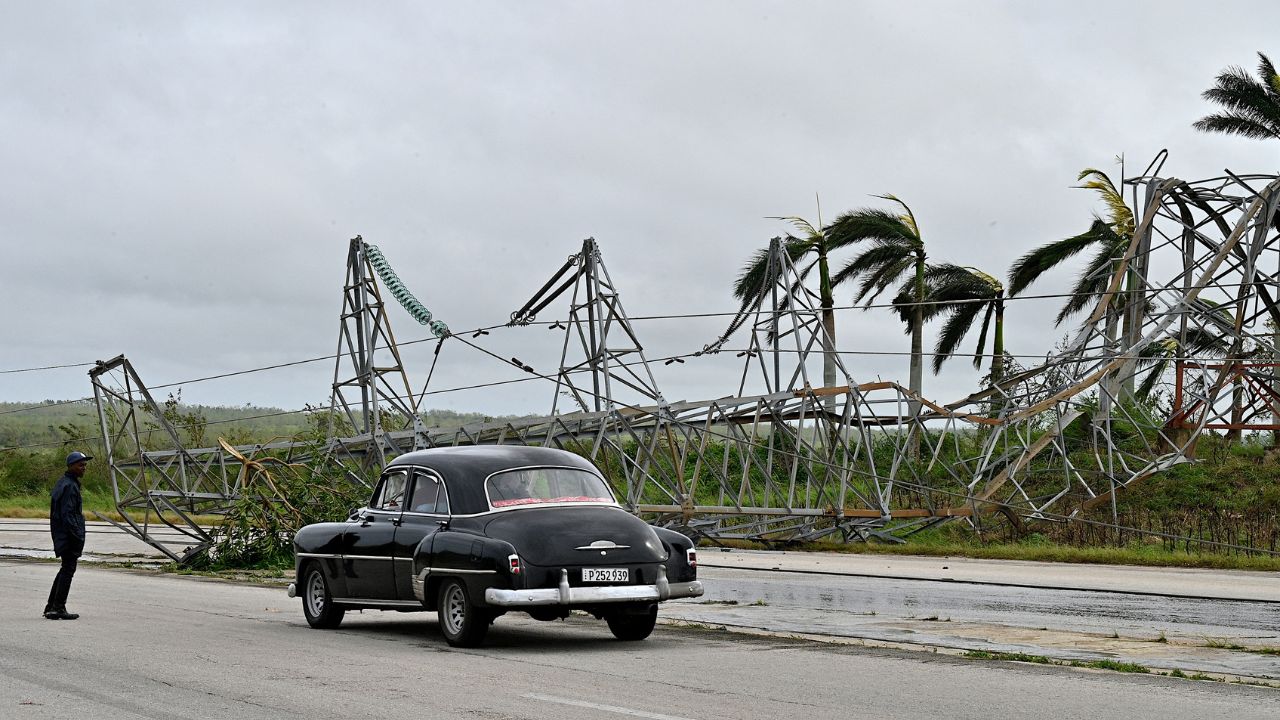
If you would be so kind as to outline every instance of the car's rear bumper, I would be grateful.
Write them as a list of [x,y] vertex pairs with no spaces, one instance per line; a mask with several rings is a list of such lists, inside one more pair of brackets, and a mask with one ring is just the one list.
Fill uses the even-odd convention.
[[485,589],[484,599],[487,604],[502,607],[521,607],[554,605],[581,606],[605,603],[615,603],[645,601],[660,601],[677,598],[703,596],[704,590],[701,581],[669,583],[661,573],[655,585],[632,585],[573,587],[569,585],[567,571],[562,570],[559,584],[556,588],[522,589],[515,590],[492,588]]

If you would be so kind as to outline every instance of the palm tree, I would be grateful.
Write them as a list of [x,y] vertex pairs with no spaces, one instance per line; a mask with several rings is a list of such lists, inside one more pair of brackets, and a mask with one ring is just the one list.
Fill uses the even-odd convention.
[[[829,268],[829,253],[848,244],[837,241],[827,233],[798,217],[784,217],[779,219],[789,221],[799,232],[800,237],[787,235],[783,242],[783,246],[793,264],[798,265],[799,280],[805,280],[816,267],[819,275],[819,303],[825,334],[823,341],[824,363],[823,379],[825,386],[832,387],[836,384],[834,292],[834,283]],[[741,302],[740,309],[745,310],[771,289],[775,278],[769,275],[780,271],[771,264],[769,248],[757,250],[743,268],[734,285],[734,296]],[[801,263],[810,255],[811,260],[800,268]]]
[[[1016,296],[1047,271],[1086,249],[1095,248],[1094,255],[1073,286],[1068,300],[1056,318],[1055,324],[1060,324],[1073,315],[1086,308],[1107,289],[1136,231],[1135,216],[1107,174],[1094,168],[1087,168],[1078,175],[1078,180],[1085,181],[1079,187],[1097,191],[1108,208],[1108,218],[1104,220],[1096,215],[1088,230],[1080,235],[1046,244],[1029,252],[1014,263],[1010,270],[1009,296]],[[1128,301],[1128,291],[1132,290],[1137,278],[1135,267],[1129,264],[1125,291],[1115,293],[1106,311],[1105,332],[1109,341],[1115,340],[1119,329],[1130,343],[1130,323],[1141,322],[1134,313],[1124,312]],[[1120,390],[1131,395],[1133,391],[1132,380],[1126,378]],[[1107,394],[1114,394],[1116,389],[1110,387]]]
[[[927,321],[945,313],[948,317],[935,346],[932,366],[936,375],[946,360],[956,354],[958,347],[970,330],[978,316],[982,313],[982,323],[973,359],[974,368],[980,368],[989,331],[993,329],[990,372],[992,383],[998,383],[1004,374],[1004,285],[994,277],[975,268],[947,264],[927,266],[925,270],[926,302],[923,308],[923,320]],[[905,323],[912,327],[911,296],[903,291],[894,300]]]
[[[1078,175],[1078,180],[1089,180],[1078,187],[1098,191],[1108,208],[1108,220],[1096,216],[1087,231],[1076,236],[1052,242],[1035,249],[1018,259],[1010,269],[1008,293],[1010,297],[1017,296],[1046,272],[1086,249],[1095,248],[1094,255],[1071,290],[1071,295],[1054,322],[1059,325],[1068,318],[1089,306],[1089,302],[1105,291],[1112,276],[1115,264],[1128,247],[1135,231],[1134,215],[1109,177],[1099,169],[1087,168]],[[1117,296],[1117,306],[1123,301]]]
[[1280,138],[1280,76],[1267,56],[1259,51],[1258,80],[1251,79],[1243,68],[1231,66],[1217,76],[1214,87],[1202,92],[1202,97],[1223,107],[1224,112],[1208,115],[1194,123],[1193,127],[1201,131],[1240,135],[1255,139]]
[[[1255,139],[1280,138],[1280,76],[1266,54],[1259,52],[1258,80],[1251,79],[1243,68],[1231,66],[1217,76],[1214,87],[1202,93],[1202,97],[1221,106],[1225,112],[1207,115],[1192,125],[1200,131],[1240,135]],[[1280,210],[1272,219],[1272,226],[1280,231]],[[1273,343],[1280,345],[1280,327],[1273,331]],[[1280,429],[1273,432],[1273,444],[1280,447]],[[1280,392],[1280,371],[1277,372],[1272,384]]]
[[1224,336],[1203,329],[1189,328],[1187,334],[1187,341],[1184,347],[1173,335],[1147,345],[1139,355],[1138,365],[1141,371],[1148,368],[1146,377],[1138,387],[1134,397],[1144,401],[1149,398],[1156,385],[1162,378],[1170,363],[1181,357],[1197,357],[1201,356],[1224,357],[1230,353],[1230,343],[1224,340]]
[[[863,277],[854,302],[865,300],[868,307],[888,287],[905,279],[899,295],[905,295],[911,308],[908,329],[911,335],[910,390],[918,396],[922,396],[922,375],[923,341],[926,253],[917,222],[911,210],[903,201],[892,195],[877,196],[896,203],[902,207],[901,213],[875,208],[864,208],[841,215],[827,229],[827,235],[841,246],[867,241],[870,245],[832,277],[833,284],[839,284],[856,277]],[[919,407],[914,400],[912,406],[913,414]]]

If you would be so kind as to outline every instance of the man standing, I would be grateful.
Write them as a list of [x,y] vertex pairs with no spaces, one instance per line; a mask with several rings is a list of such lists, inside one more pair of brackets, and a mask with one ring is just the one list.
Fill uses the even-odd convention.
[[43,614],[45,618],[53,620],[76,620],[78,615],[67,611],[66,602],[73,576],[84,547],[86,530],[83,516],[80,478],[85,474],[87,463],[92,457],[76,450],[66,457],[66,472],[57,482],[51,494],[50,527],[56,556],[61,559],[61,567],[55,579]]

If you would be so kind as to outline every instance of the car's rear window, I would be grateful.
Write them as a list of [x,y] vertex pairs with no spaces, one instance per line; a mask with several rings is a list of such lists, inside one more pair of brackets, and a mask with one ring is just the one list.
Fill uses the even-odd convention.
[[490,505],[494,508],[553,503],[615,503],[612,493],[602,479],[587,471],[571,468],[525,468],[498,473],[487,479],[486,484]]

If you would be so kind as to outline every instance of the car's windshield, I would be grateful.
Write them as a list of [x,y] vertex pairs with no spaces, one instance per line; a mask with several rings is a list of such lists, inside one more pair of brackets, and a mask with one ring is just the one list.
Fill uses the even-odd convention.
[[502,472],[491,476],[486,483],[490,505],[494,508],[550,503],[615,503],[612,494],[603,480],[589,472],[577,468],[527,468]]

